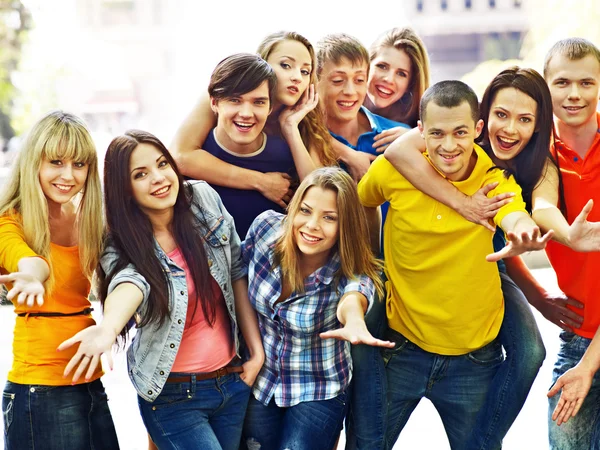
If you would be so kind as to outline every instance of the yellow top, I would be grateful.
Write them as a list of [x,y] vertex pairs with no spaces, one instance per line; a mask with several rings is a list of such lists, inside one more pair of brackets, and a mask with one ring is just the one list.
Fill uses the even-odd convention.
[[[399,173],[385,158],[380,156],[374,162],[357,187],[364,206],[375,207],[386,201],[391,202],[384,228],[384,245],[387,298],[386,306],[389,326],[426,351],[444,355],[459,355],[468,353],[489,343],[496,337],[503,319],[504,307],[497,264],[485,261],[485,256],[493,252],[493,233],[482,226],[469,222],[453,210],[418,190]],[[505,192],[514,192],[515,196],[512,202],[502,207],[493,220],[498,225],[507,214],[514,212],[526,212],[520,188],[512,176],[508,179],[500,169],[489,170],[494,166],[491,160],[479,146],[475,146],[477,161],[472,173],[466,180],[452,183],[463,193],[471,195],[485,185],[497,181],[499,186],[490,192],[490,196]]]
[[[77,345],[61,352],[55,351],[59,344],[83,329],[96,323],[90,314],[66,317],[39,317],[25,316],[16,318],[13,343],[13,365],[7,377],[9,381],[20,384],[67,385],[71,384],[71,377],[63,378],[62,374],[68,362],[78,349]],[[72,313],[80,311],[91,306],[88,296],[90,291],[90,283],[81,270],[78,247],[64,247],[51,243],[50,258],[55,279],[54,291],[44,297],[44,303],[41,307],[36,305],[30,308],[16,303],[14,298],[15,313],[50,312]],[[15,217],[3,216],[0,220],[0,273],[7,273],[17,271],[17,264],[21,258],[39,256],[26,244],[20,223]],[[101,369],[97,369],[90,381],[97,379],[102,375]],[[78,382],[84,382],[84,376]]]

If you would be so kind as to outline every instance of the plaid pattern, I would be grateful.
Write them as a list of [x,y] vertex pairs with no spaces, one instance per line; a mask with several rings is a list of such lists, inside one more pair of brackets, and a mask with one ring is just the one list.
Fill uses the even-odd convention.
[[345,293],[357,291],[366,296],[371,306],[375,291],[373,280],[363,275],[351,280],[344,278],[338,279],[334,276],[340,265],[339,254],[335,253],[327,264],[309,276],[305,281],[305,291],[301,293],[293,292],[289,298],[275,304],[282,292],[280,267],[274,264],[274,245],[279,235],[284,215],[268,210],[255,219],[242,246],[242,256],[249,269],[249,298],[257,313],[266,356],[265,363],[255,382],[253,392],[256,399],[267,406],[272,397],[279,407],[290,407],[302,402],[324,400],[335,397],[349,385],[352,367],[349,343],[332,339],[322,340],[318,333],[341,327],[336,315],[338,301]]

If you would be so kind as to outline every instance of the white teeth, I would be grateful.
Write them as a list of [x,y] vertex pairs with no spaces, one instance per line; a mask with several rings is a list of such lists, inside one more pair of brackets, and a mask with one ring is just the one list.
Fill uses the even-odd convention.
[[164,193],[168,191],[169,187],[170,186],[165,186],[165,187],[158,190],[152,193],[152,195],[159,195]]
[[63,192],[67,192],[71,190],[72,186],[70,186],[54,184],[55,188],[56,187]]
[[514,143],[518,142],[518,140],[505,138],[500,136],[496,137],[502,142],[507,144],[510,145],[514,144]]
[[301,233],[304,239],[310,242],[316,242],[320,241],[320,238],[317,238],[311,237],[303,233]]
[[390,95],[393,94],[393,91],[390,90],[379,86],[377,86],[377,90],[378,90],[382,93],[386,95]]
[[345,107],[349,107],[353,106],[355,102],[341,101],[339,101],[338,104]]
[[245,128],[250,128],[254,125],[252,124],[247,124],[238,122],[234,122],[238,127]]
[[442,158],[447,159],[452,159],[456,157],[457,156],[459,155],[445,155],[441,154]]

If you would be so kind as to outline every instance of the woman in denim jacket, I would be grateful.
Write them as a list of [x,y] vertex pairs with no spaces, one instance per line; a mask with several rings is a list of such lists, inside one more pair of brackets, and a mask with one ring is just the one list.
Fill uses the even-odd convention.
[[[168,151],[160,141],[149,133],[134,130],[114,139],[107,150],[104,177],[106,210],[109,238],[102,260],[100,299],[104,308],[103,324],[84,330],[62,344],[61,349],[80,342],[79,349],[64,371],[67,375],[76,367],[73,380],[92,373],[103,353],[110,357],[112,344],[131,318],[135,315],[138,331],[127,353],[129,375],[137,391],[140,410],[149,435],[159,448],[238,449],[242,424],[252,384],[265,359],[255,312],[248,301],[246,273],[241,259],[240,244],[233,221],[215,191],[203,182],[185,183]],[[243,365],[239,359],[238,326],[248,347],[250,357]]]

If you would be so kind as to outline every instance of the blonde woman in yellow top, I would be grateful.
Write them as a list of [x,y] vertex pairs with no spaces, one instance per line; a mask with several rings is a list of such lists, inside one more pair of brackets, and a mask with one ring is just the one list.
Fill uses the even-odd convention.
[[7,298],[15,304],[16,321],[13,345],[13,362],[2,397],[4,425],[4,444],[6,449],[65,449],[118,448],[116,433],[100,378],[101,370],[90,373],[80,384],[71,384],[71,380],[63,377],[64,368],[77,349],[56,352],[58,345],[73,334],[94,324],[89,298],[90,280],[98,261],[102,240],[101,190],[95,146],[85,125],[77,116],[60,111],[54,111],[47,114],[34,125],[23,145],[8,183],[0,197],[0,281],[8,286]]

